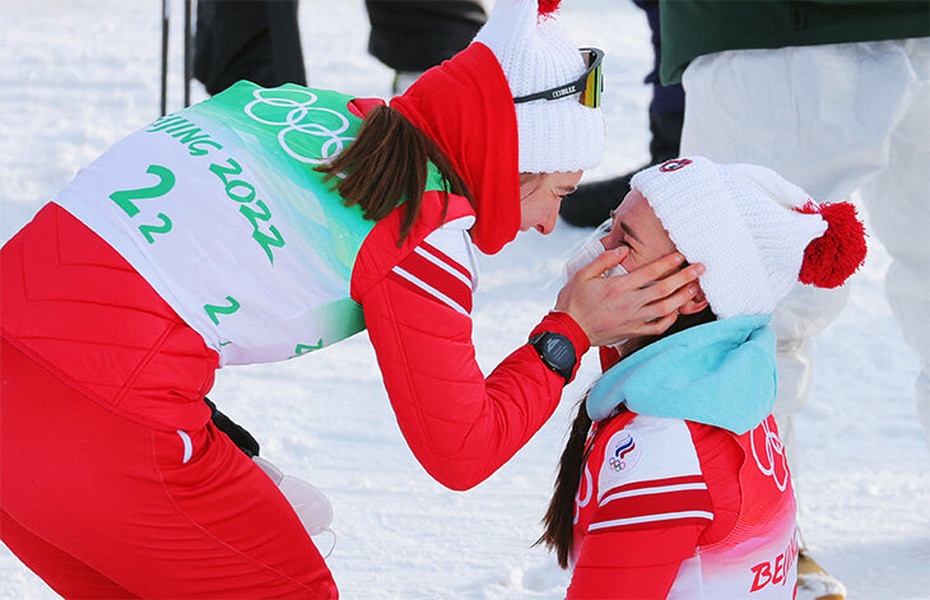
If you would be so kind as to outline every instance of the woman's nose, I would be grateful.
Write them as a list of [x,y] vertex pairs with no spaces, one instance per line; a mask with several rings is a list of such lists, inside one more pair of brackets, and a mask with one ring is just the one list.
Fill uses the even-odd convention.
[[536,227],[536,231],[544,235],[549,235],[555,229],[555,225],[558,221],[558,211],[556,213],[547,217],[543,222],[539,223]]
[[558,220],[558,209],[556,209],[547,214],[543,221],[536,226],[537,231],[544,235],[548,235],[553,232]]

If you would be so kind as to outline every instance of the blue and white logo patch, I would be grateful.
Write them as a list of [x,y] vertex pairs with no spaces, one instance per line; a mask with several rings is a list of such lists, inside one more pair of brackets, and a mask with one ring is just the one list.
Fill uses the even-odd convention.
[[628,474],[642,460],[643,444],[640,436],[628,430],[623,430],[613,435],[608,443],[604,461],[604,469],[619,476]]

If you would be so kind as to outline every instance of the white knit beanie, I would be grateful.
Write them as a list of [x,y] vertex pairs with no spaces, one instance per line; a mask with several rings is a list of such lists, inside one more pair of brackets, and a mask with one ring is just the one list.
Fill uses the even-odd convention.
[[[582,76],[587,68],[578,47],[568,37],[557,22],[553,13],[559,2],[539,2],[535,0],[496,0],[490,17],[474,39],[491,49],[501,66],[514,97],[529,95],[573,82]],[[577,93],[554,100],[539,100],[515,104],[519,141],[519,170],[526,173],[566,172],[590,169],[598,165],[603,158],[605,139],[605,123],[602,110],[581,105]]]
[[799,282],[830,288],[840,286],[864,261],[866,249],[864,228],[856,216],[855,208],[847,202],[818,205],[801,189],[767,168],[747,164],[717,165],[704,157],[692,156],[674,159],[642,171],[632,177],[631,186],[642,193],[680,252],[692,263],[702,263],[707,269],[699,283],[717,318],[771,313],[777,303]]

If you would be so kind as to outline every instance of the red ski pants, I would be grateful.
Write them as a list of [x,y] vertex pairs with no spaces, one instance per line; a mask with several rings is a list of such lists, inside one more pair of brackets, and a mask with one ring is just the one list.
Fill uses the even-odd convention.
[[[41,341],[9,334],[31,317],[24,307],[33,300],[28,293],[14,298],[14,289],[21,285],[23,264],[47,284],[66,285],[69,277],[58,274],[41,277],[47,261],[20,255],[29,245],[16,238],[2,250],[3,336],[0,357],[3,384],[0,393],[0,538],[21,560],[61,595],[68,598],[333,598],[338,595],[329,570],[290,505],[270,479],[210,422],[183,430],[143,420],[103,400],[78,378],[67,375],[35,349]],[[57,220],[68,225],[42,240],[44,248],[81,230],[61,214],[57,219],[38,218],[32,225],[46,226]],[[75,361],[93,361],[95,345],[87,345]],[[94,321],[96,330],[123,326],[116,320]],[[58,248],[46,254],[56,260],[68,248]],[[148,406],[156,406],[151,388],[146,390]],[[96,243],[90,238],[76,241],[85,248]],[[25,236],[42,233],[32,228]]]

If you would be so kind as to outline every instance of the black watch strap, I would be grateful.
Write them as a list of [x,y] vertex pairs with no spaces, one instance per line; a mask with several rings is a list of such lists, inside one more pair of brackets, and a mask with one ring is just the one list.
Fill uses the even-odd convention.
[[552,332],[544,332],[530,337],[529,342],[535,349],[546,366],[551,370],[562,376],[566,384],[570,381],[577,361],[574,347],[569,339],[564,335]]

